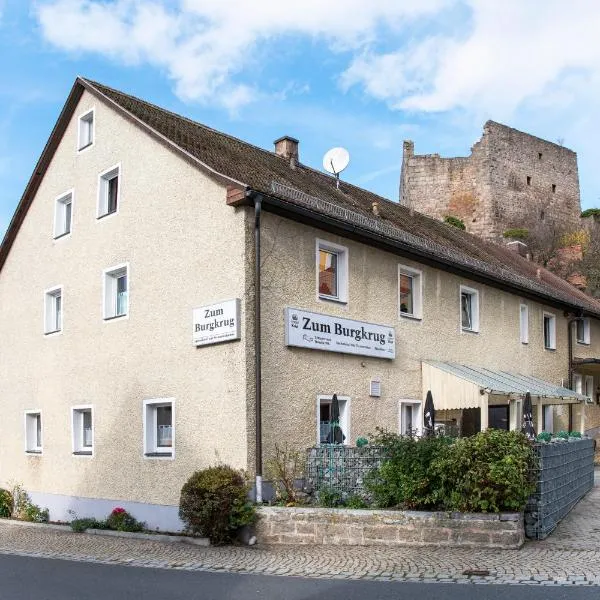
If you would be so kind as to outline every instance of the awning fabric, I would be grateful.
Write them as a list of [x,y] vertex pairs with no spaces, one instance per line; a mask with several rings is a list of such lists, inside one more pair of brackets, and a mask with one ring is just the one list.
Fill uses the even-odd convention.
[[534,377],[489,369],[482,367],[468,366],[454,363],[433,361],[422,361],[423,397],[431,390],[436,408],[442,410],[480,407],[484,395],[504,397],[505,401],[511,397],[523,397],[528,390],[536,404],[540,401],[547,404],[590,402],[588,397],[568,389]]

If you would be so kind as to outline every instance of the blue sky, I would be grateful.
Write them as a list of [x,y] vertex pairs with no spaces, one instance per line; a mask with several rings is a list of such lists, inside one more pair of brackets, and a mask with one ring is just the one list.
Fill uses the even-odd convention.
[[560,139],[579,154],[582,207],[600,206],[600,171],[595,164],[600,130],[596,107],[600,89],[600,4],[595,0],[546,0],[543,4],[536,0],[421,0],[305,0],[301,3],[285,0],[55,0],[0,0],[0,234],[1,238],[76,76],[82,75],[143,98],[265,148],[272,148],[273,140],[285,134],[300,138],[301,161],[319,168],[325,150],[341,144],[349,150],[352,162],[342,177],[391,199],[397,200],[403,139],[414,139],[417,153],[437,152],[446,156],[467,155],[488,117],[552,141]]

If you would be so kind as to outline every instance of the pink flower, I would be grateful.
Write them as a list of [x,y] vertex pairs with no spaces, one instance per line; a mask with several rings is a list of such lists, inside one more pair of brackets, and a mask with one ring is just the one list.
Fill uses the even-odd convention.
[[121,514],[126,512],[124,508],[118,507],[117,507],[113,509],[112,514]]

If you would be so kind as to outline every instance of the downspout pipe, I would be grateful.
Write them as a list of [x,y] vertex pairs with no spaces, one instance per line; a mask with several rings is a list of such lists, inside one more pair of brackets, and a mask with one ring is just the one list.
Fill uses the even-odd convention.
[[261,351],[261,227],[262,196],[254,193],[254,216],[255,266],[255,303],[255,321],[254,326],[255,348],[255,460],[255,500],[258,505],[263,502],[262,489],[262,376]]
[[[577,316],[569,319],[567,327],[568,327],[568,379],[569,389],[573,390],[574,378],[573,351],[573,324],[584,319],[582,316]],[[569,431],[573,431],[573,404],[569,403],[568,427]]]

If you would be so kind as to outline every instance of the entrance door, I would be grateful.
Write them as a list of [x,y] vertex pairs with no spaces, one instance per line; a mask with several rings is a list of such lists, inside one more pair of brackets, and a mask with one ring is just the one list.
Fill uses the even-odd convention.
[[488,427],[498,429],[509,430],[509,405],[502,405],[498,406],[488,406]]

